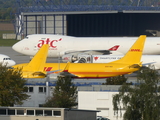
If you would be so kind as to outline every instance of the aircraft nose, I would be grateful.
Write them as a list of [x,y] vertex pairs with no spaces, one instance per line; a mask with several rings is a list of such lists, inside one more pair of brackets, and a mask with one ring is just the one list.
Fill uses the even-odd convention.
[[7,66],[8,67],[14,66],[16,63],[14,60],[9,60]]
[[22,47],[18,44],[20,43],[15,43],[12,47],[12,49],[16,51],[16,52],[20,52],[21,54],[22,50]]
[[11,67],[13,66],[17,63],[13,60],[7,60],[1,64],[4,66],[9,67]]

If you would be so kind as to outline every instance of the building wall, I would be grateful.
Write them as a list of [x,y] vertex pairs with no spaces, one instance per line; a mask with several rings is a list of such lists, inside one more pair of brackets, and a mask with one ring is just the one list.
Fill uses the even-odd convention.
[[35,107],[37,108],[33,107],[0,107],[0,120],[33,120],[96,120],[96,112],[98,111],[84,110],[73,109],[65,108],[55,108],[39,107],[41,108]]
[[[21,17],[17,18],[17,27],[16,31],[18,32],[23,31],[22,33],[24,37],[29,34],[62,34],[64,35],[86,37],[91,36],[95,37],[114,36],[138,36],[144,34],[148,36],[160,36],[159,31],[160,33],[160,17],[158,17],[160,13],[102,13],[94,13],[90,14],[86,13],[80,14],[75,12],[74,14],[68,14],[70,13],[64,14],[58,14],[55,12],[46,13],[44,12],[37,14],[35,13],[27,14],[22,14]],[[148,32],[148,30],[151,31],[155,31],[153,32]]]
[[43,117],[37,116],[39,117],[35,116],[0,116],[0,119],[3,120],[64,120],[60,117],[49,117],[47,116],[48,117]]
[[64,108],[42,108],[26,107],[0,107],[0,119],[3,120],[29,120],[27,119],[32,120],[52,120],[50,119],[55,120],[64,120]]
[[[117,116],[114,113],[113,107],[112,100],[113,95],[118,93],[119,92],[115,92],[101,91],[78,91],[78,109],[95,110],[97,110],[101,112],[97,112],[97,116],[100,116],[108,118],[112,120],[117,120]],[[118,120],[122,120],[122,118],[119,112],[118,116],[119,116]],[[122,116],[124,112],[125,111],[122,111]]]
[[64,15],[57,15],[54,14],[50,15],[22,15],[20,18],[22,19],[17,18],[17,25],[16,32],[23,35],[22,36],[22,37],[31,34],[47,34],[45,33],[50,34],[64,34],[65,36],[66,32],[66,16]]
[[75,112],[77,111],[73,111],[67,110],[69,111],[65,110],[65,114],[64,112],[65,116],[64,120],[96,120],[96,112],[88,111],[84,111],[86,110],[82,111],[79,111]]
[[138,36],[144,34],[149,35],[147,36],[152,36],[152,34],[148,32],[145,31],[148,30],[153,30],[160,31],[160,17],[158,17],[160,14],[160,13],[106,13],[103,14],[75,14],[67,15],[67,35],[74,36],[96,36],[100,37],[107,36]]
[[25,100],[23,104],[21,105],[14,105],[17,107],[23,106],[24,107],[39,107],[43,104],[44,104],[48,96],[49,98],[50,94],[51,96],[52,90],[47,91],[49,90],[46,89],[52,89],[52,87],[40,86],[39,85],[35,86],[29,85],[30,86],[26,86],[28,87],[28,90],[27,94],[30,95],[29,99]]

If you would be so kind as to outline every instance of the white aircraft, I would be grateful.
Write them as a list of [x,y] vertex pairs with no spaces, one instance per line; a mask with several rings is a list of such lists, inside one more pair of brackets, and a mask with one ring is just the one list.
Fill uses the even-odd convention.
[[[61,35],[43,34],[32,34],[34,35],[29,35],[22,40],[13,45],[12,48],[16,51],[23,54],[31,56],[34,56],[42,45],[45,44],[49,44],[50,46],[48,57],[60,57],[66,54],[72,56],[72,57],[82,53],[90,54],[94,55],[95,54],[114,54],[114,55],[118,54],[122,54],[124,55],[135,41],[136,41],[138,37],[74,37]],[[147,37],[145,45],[143,54],[160,54],[160,37]]]
[[[69,62],[82,63],[108,63],[122,58],[124,56],[122,55],[88,55],[82,54],[78,56],[76,61],[73,61],[70,57],[70,56],[65,55],[62,57],[62,61],[64,62],[68,62],[69,60]],[[147,67],[151,67],[151,68],[153,67],[155,69],[160,69],[160,55],[142,55],[141,61],[144,63],[142,65]]]
[[8,56],[3,54],[0,54],[0,65],[1,63],[3,67],[4,66],[6,65],[6,67],[10,67],[16,64],[17,63]]

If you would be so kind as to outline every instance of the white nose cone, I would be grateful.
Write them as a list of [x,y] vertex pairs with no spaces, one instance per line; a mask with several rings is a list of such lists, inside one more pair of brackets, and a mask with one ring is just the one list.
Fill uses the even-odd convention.
[[3,65],[1,66],[5,66],[6,64],[6,67],[10,67],[15,65],[17,63],[13,60],[7,60],[1,64]]
[[15,44],[12,46],[12,49],[19,53],[23,52],[22,51],[22,46],[19,42]]

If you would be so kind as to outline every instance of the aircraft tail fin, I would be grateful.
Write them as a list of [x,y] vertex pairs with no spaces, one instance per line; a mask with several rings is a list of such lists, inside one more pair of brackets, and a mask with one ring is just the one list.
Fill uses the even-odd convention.
[[43,72],[44,72],[44,65],[46,62],[47,57],[48,53],[49,45],[48,44],[44,44],[37,53],[28,64],[27,66],[23,67],[23,70],[28,71]]
[[116,61],[110,62],[113,63],[126,63],[133,64],[131,63],[135,64],[135,63],[139,64],[141,61],[140,62],[142,54],[146,38],[146,35],[141,35],[137,40],[132,46],[126,54],[125,56],[120,59]]

